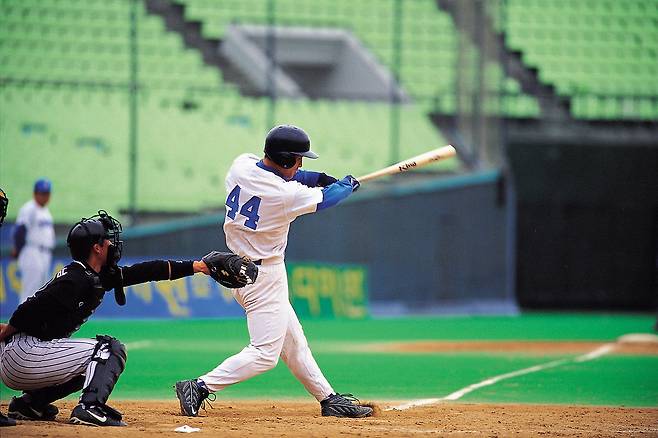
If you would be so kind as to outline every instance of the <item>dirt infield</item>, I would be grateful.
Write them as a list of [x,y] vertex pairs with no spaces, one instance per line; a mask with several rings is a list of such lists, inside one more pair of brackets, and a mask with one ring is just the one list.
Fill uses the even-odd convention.
[[[180,416],[177,402],[136,401],[116,402],[115,406],[122,411],[129,426],[124,428],[102,429],[108,436],[121,437],[184,436],[173,431],[184,424],[202,429],[192,437],[214,436],[231,437],[258,436],[314,437],[330,437],[339,435],[373,437],[406,437],[424,434],[460,436],[532,436],[543,435],[568,437],[617,436],[658,436],[658,408],[631,409],[621,408],[542,405],[441,404],[402,411],[385,411],[374,417],[363,419],[342,419],[320,417],[318,403],[290,401],[224,401],[219,402],[202,417],[188,418]],[[23,422],[14,427],[0,429],[2,438],[17,437],[73,437],[89,435],[94,429],[84,426],[70,425],[66,423],[74,402],[58,403],[61,411],[56,422]],[[2,411],[7,412],[4,404]]]

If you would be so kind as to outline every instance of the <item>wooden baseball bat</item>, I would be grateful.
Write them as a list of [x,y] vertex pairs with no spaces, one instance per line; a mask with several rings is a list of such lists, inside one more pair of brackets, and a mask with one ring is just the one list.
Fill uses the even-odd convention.
[[456,149],[451,145],[447,145],[437,149],[418,155],[382,169],[356,178],[361,183],[385,176],[405,172],[409,170],[419,168],[428,164],[448,158],[456,155]]

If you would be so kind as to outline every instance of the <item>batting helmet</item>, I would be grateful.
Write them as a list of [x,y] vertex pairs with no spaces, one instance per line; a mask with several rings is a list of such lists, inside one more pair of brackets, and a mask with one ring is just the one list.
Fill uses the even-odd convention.
[[115,264],[121,259],[122,247],[123,242],[119,239],[122,231],[122,227],[119,221],[110,216],[105,210],[99,210],[98,214],[88,218],[83,218],[72,227],[67,236],[67,242],[72,258],[79,261],[86,261],[94,244],[98,244],[102,245],[105,239],[110,240],[113,246],[112,253],[108,255],[108,264]]
[[293,125],[279,125],[270,130],[265,141],[265,156],[284,168],[290,168],[295,164],[296,156],[300,156],[315,159],[319,156],[310,150],[310,140],[305,131],[298,127]]
[[9,200],[5,192],[1,189],[0,190],[0,226],[1,226],[5,218],[6,217]]

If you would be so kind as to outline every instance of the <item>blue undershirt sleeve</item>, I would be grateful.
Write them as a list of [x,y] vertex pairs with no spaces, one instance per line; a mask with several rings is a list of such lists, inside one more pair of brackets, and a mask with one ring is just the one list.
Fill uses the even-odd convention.
[[319,172],[307,171],[299,169],[293,177],[292,180],[296,181],[306,186],[311,187],[316,187],[317,185],[320,174]]
[[333,206],[349,196],[352,192],[352,186],[349,181],[342,179],[322,189],[323,197],[323,201],[317,205],[317,211]]
[[26,242],[26,238],[27,230],[26,226],[23,224],[21,224],[16,226],[14,233],[14,246],[17,252],[20,253]]

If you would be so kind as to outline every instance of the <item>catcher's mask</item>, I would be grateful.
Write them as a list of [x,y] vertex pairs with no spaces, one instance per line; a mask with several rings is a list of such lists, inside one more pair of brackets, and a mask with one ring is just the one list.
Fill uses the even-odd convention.
[[9,200],[5,192],[1,189],[0,190],[0,226],[1,226],[5,218],[6,217]]
[[122,227],[119,221],[112,217],[104,210],[99,210],[97,215],[87,218],[83,218],[72,227],[67,236],[67,244],[73,259],[85,262],[94,244],[102,245],[105,239],[110,240],[111,244],[108,250],[107,265],[115,265],[121,259],[123,242],[120,238]]

